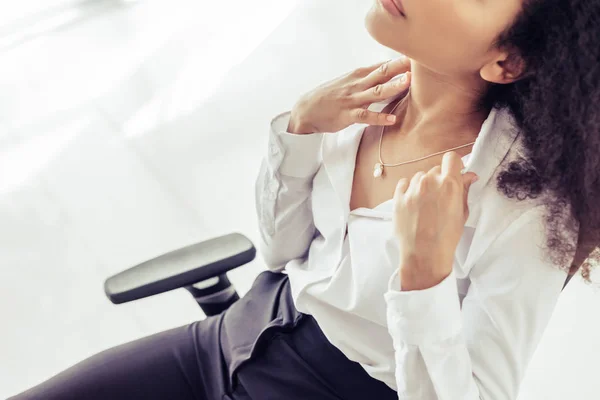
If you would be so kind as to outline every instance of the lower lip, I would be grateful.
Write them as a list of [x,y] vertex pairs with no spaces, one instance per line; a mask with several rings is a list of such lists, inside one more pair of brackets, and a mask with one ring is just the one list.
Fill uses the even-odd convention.
[[404,16],[396,6],[392,0],[379,0],[383,7],[391,14],[397,17],[404,17]]

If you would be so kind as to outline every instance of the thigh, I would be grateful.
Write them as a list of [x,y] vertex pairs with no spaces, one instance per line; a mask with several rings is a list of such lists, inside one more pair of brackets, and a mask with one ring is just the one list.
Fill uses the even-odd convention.
[[223,385],[220,349],[218,343],[218,320],[214,318],[205,320],[159,333],[112,348],[97,354],[75,365],[35,387],[13,398],[15,400],[34,399],[55,400],[83,399],[90,400],[151,399],[211,400],[222,399]]

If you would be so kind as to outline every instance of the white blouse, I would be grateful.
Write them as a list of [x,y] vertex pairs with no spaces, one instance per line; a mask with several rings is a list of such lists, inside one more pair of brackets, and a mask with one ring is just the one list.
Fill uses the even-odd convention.
[[[399,254],[392,228],[392,198],[372,209],[360,208],[350,212],[350,198],[358,146],[366,124],[354,124],[338,132],[298,135],[286,132],[290,116],[289,111],[272,118],[269,138],[269,150],[262,162],[256,185],[256,203],[261,239],[258,248],[270,270],[287,272],[297,310],[314,316],[327,338],[350,359],[361,364],[368,374],[397,391],[399,399],[495,400],[516,398],[528,363],[548,323],[568,273],[544,257],[545,232],[541,202],[510,200],[496,190],[495,177],[501,164],[519,155],[519,135],[507,110],[493,109],[484,123],[471,153],[462,158],[467,170],[476,172],[480,179],[471,186],[468,197],[470,214],[455,254],[452,274],[437,286],[421,291],[401,291],[398,272]],[[381,111],[392,99],[371,105],[370,110]]]

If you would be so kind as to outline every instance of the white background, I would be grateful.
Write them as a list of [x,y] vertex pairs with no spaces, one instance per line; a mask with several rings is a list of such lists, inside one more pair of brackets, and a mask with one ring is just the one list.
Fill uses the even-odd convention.
[[[254,203],[254,181],[267,146],[268,125],[273,116],[291,108],[301,93],[357,67],[391,58],[394,53],[378,45],[364,29],[363,18],[372,0],[364,0],[94,1],[0,1],[0,327],[0,398],[12,395],[103,349],[203,317],[188,293],[182,290],[115,307],[103,296],[103,280],[112,274],[163,252],[236,230],[255,240],[258,236]],[[600,295],[576,278],[562,296],[549,328],[533,360],[523,386],[521,399],[596,399],[600,388],[596,376],[600,366]],[[259,256],[255,261],[229,275],[243,295],[263,267]]]

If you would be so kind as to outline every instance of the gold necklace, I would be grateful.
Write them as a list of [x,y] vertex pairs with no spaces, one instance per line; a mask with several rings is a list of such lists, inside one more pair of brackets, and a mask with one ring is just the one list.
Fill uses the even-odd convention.
[[[428,156],[419,158],[414,160],[403,162],[396,164],[386,164],[382,161],[381,152],[382,142],[385,126],[382,126],[380,139],[379,146],[379,163],[376,163],[374,167],[374,172],[373,174],[374,178],[382,177],[384,172],[384,167],[393,167],[419,161],[444,153],[465,147],[471,145],[475,143],[475,141],[467,144],[450,149],[432,154]],[[402,100],[395,105],[390,114],[393,114],[395,110],[402,101]],[[464,172],[464,168],[463,170],[460,172]]]

